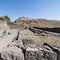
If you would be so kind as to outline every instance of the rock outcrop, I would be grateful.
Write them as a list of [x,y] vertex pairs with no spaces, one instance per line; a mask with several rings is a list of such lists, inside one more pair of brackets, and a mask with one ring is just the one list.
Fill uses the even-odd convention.
[[[44,45],[41,47],[37,47],[36,44],[31,44],[27,41],[24,43],[24,45],[26,47],[25,49],[25,60],[59,60],[60,58],[59,58],[60,56],[59,57],[57,57],[59,55],[54,51],[52,49],[51,50],[49,49],[50,47],[48,46],[48,48],[46,49],[46,47],[44,47]],[[26,47],[26,45],[28,46]],[[29,43],[27,44],[27,43]],[[30,41],[30,40],[29,40]],[[29,44],[29,45],[28,44]]]
[[[0,36],[1,37],[2,41],[0,40],[0,42],[2,42],[0,43],[0,60],[60,60],[60,48],[57,47],[54,47],[53,45],[46,44],[46,43],[42,45],[38,46],[35,41],[32,40],[30,39],[30,40],[29,39],[21,39],[21,35],[20,36],[21,32],[19,31],[19,29],[16,30],[14,29],[5,30],[5,32],[1,32],[4,33],[3,35]],[[6,40],[4,40],[6,36],[7,38]],[[26,35],[27,33],[26,34],[25,33],[22,33]],[[59,51],[59,53],[57,52],[56,51]],[[4,39],[2,39],[2,36]],[[30,34],[32,34],[31,32]],[[3,45],[1,43],[3,43]],[[12,39],[10,40],[10,39]],[[57,50],[55,51],[55,50]],[[29,31],[28,31],[29,32]],[[4,43],[3,42],[4,42]],[[2,46],[2,47],[1,47]]]

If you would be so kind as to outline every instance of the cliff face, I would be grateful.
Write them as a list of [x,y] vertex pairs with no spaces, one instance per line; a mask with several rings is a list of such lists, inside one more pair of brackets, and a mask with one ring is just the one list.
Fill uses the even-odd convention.
[[42,27],[45,28],[43,27],[49,28],[60,27],[60,21],[51,20],[41,19],[34,19],[22,17],[19,18],[14,22],[17,23],[20,25],[26,26],[29,27]]

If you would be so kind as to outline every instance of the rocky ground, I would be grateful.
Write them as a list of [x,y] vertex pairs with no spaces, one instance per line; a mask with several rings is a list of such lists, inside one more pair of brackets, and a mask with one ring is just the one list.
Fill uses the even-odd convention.
[[25,29],[0,29],[0,60],[60,60],[60,33],[55,33],[46,31],[33,28],[29,28]]

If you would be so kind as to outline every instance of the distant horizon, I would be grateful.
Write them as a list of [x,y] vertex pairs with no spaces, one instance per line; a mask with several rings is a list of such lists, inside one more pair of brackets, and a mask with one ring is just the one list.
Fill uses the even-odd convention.
[[0,16],[2,16],[6,15],[10,17],[12,22],[13,21],[14,21],[20,17],[23,16],[25,17],[38,19],[38,18],[50,20],[55,20],[60,21],[60,0],[0,0]]
[[22,16],[19,17],[14,20],[13,20],[7,15],[3,15],[0,17],[7,16],[9,17],[11,22],[13,22],[17,20],[18,18],[23,17],[33,19],[43,19],[51,21],[60,21],[60,20],[53,19],[41,18],[33,18]]
[[41,18],[37,18],[29,17],[21,16],[15,19],[15,20],[19,18],[23,18],[21,17],[32,19],[41,19],[50,20],[54,20],[56,19],[51,19],[43,18],[39,17]]

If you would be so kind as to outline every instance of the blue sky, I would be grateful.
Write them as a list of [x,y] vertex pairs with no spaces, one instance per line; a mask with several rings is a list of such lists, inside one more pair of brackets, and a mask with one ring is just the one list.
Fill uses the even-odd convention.
[[60,0],[0,0],[0,16],[8,15],[11,19],[13,21],[19,17],[23,16],[31,18],[42,18],[49,19],[60,20]]

